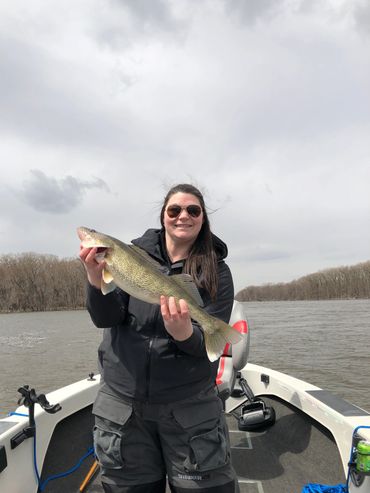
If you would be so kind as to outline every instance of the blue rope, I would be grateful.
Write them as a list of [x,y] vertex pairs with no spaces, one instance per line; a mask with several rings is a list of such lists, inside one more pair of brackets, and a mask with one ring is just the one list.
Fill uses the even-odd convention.
[[74,466],[70,469],[62,473],[61,473],[48,477],[41,485],[39,480],[39,488],[40,492],[43,492],[50,481],[62,478],[67,476],[73,473],[81,466],[83,461],[88,457],[94,453],[94,449],[92,446],[87,452],[86,454],[82,456],[75,466]]
[[38,492],[43,492],[49,482],[58,479],[65,477],[73,473],[81,466],[83,461],[88,457],[94,453],[94,448],[92,447],[88,449],[88,450],[79,460],[72,468],[64,472],[53,475],[47,478],[41,483],[41,479],[39,473],[37,462],[36,445],[36,429],[35,431],[33,452],[34,450],[34,468],[36,476],[38,487]]
[[36,446],[36,428],[35,428],[33,440],[33,454],[34,468],[37,480],[37,483],[39,487],[40,485],[40,477],[38,469],[37,461]]
[[313,483],[306,484],[303,488],[301,493],[348,493],[348,491],[347,486],[343,484],[339,484],[335,486],[331,486]]

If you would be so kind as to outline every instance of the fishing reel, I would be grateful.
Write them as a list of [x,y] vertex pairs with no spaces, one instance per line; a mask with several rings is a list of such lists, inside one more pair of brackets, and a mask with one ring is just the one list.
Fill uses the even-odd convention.
[[239,381],[240,389],[234,389],[232,396],[237,397],[246,396],[249,402],[241,407],[240,414],[236,418],[238,422],[238,427],[240,431],[261,431],[273,425],[276,419],[276,414],[274,408],[266,405],[264,401],[261,398],[255,397],[251,389],[244,378],[239,377]]

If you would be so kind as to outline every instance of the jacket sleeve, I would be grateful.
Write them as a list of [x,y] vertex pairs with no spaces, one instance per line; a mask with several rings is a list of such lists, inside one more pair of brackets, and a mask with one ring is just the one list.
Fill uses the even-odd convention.
[[88,311],[95,326],[99,328],[105,328],[114,326],[122,323],[126,317],[129,295],[118,288],[112,292],[104,296],[101,291],[88,283],[87,290],[87,299],[86,306]]
[[[227,323],[229,322],[232,310],[234,299],[234,288],[232,276],[229,268],[226,263],[222,261],[219,264],[219,279],[217,296],[213,302],[207,294],[204,298],[205,305],[204,308],[209,314],[222,320]],[[174,341],[179,349],[189,354],[204,357],[206,354],[203,331],[199,324],[193,321],[193,335],[184,341]]]

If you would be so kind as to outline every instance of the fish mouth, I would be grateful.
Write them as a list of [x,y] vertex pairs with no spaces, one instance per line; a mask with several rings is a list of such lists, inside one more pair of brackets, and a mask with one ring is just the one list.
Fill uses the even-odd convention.
[[97,251],[96,250],[95,258],[98,263],[104,260],[106,256],[107,250],[108,252],[108,247],[96,247]]

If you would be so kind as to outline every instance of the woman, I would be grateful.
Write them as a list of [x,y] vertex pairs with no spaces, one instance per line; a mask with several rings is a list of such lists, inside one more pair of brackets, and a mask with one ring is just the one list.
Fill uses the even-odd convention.
[[[215,390],[215,380],[218,362],[211,363],[207,356],[201,327],[190,318],[187,303],[162,296],[160,307],[139,300],[118,289],[104,297],[99,289],[104,263],[98,263],[95,257],[97,249],[80,247],[80,257],[86,269],[88,281],[87,307],[95,326],[105,328],[103,340],[99,349],[99,360],[102,382],[93,409],[95,417],[94,437],[95,449],[101,467],[102,483],[106,493],[165,493],[167,476],[172,493],[232,493],[239,491],[235,474],[230,463],[230,453],[227,428],[222,410],[222,404]],[[134,240],[133,244],[143,249],[154,259],[161,264],[168,275],[190,273],[197,284],[207,312],[228,322],[233,304],[234,292],[231,274],[223,259],[227,256],[227,246],[212,234],[202,194],[193,185],[181,184],[172,188],[166,196],[161,212],[161,229],[148,229],[141,238]]]

